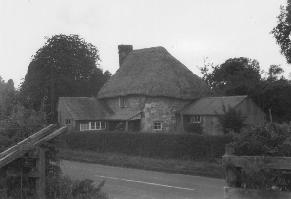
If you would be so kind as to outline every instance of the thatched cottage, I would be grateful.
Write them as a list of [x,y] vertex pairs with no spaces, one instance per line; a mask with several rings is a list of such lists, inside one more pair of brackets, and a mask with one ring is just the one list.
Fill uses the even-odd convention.
[[183,129],[184,123],[184,118],[195,117],[198,112],[191,114],[184,110],[190,106],[194,103],[201,98],[209,96],[210,90],[206,84],[198,76],[194,74],[184,65],[175,58],[163,47],[156,47],[136,50],[130,45],[118,45],[119,55],[119,69],[100,90],[96,98],[60,97],[58,107],[58,119],[60,124],[68,125],[72,129],[83,131],[92,130],[102,130],[106,129],[111,130],[139,131],[144,132],[177,132],[178,129]]

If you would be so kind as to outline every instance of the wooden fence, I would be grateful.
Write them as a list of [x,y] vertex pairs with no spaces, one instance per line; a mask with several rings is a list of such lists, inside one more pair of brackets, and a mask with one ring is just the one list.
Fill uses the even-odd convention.
[[227,145],[225,154],[223,157],[223,164],[225,169],[226,181],[227,186],[225,188],[225,199],[287,199],[291,199],[291,193],[282,191],[270,191],[251,189],[246,189],[242,188],[241,179],[241,168],[255,168],[266,169],[283,170],[290,173],[291,171],[291,157],[278,157],[256,156],[237,156],[233,155],[233,148]]
[[[24,176],[34,181],[34,188],[36,195],[37,199],[45,199],[45,161],[45,152],[46,150],[43,144],[59,135],[65,131],[67,127],[56,128],[56,125],[52,124],[48,126],[37,132],[13,146],[9,148],[0,154],[0,171],[1,177],[15,177],[22,180]],[[4,189],[0,189],[0,197],[6,197],[8,191],[4,186]],[[28,170],[25,173],[24,170]],[[20,166],[22,168],[17,168]],[[21,162],[21,164],[17,163]]]

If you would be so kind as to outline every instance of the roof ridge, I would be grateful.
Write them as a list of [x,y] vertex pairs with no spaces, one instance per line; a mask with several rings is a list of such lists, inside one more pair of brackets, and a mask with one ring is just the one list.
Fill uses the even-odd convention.
[[143,48],[139,49],[135,49],[132,51],[131,52],[131,53],[135,53],[146,52],[156,50],[162,50],[167,51],[166,48],[165,48],[162,46],[153,46],[155,47]]
[[61,98],[76,98],[81,99],[79,98],[84,98],[88,99],[93,98],[98,99],[95,97],[58,97]]
[[202,99],[205,98],[203,99],[208,98],[224,98],[237,97],[248,97],[248,95],[235,95],[231,96],[215,96],[203,97],[199,99]]

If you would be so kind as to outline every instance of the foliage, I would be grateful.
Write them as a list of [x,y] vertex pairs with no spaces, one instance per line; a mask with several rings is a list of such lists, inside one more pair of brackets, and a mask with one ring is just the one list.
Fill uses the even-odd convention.
[[104,152],[121,153],[130,155],[156,158],[195,159],[207,159],[220,158],[224,153],[224,146],[231,141],[231,136],[211,136],[192,134],[174,134],[154,133],[143,133],[97,132],[72,132],[64,137],[68,148],[72,149],[89,150],[102,153]]
[[255,100],[263,109],[267,114],[270,108],[273,117],[273,121],[278,122],[286,122],[291,121],[291,82],[283,78],[278,79],[274,79],[274,75],[272,78],[267,78],[266,80],[262,80],[257,92],[256,93]]
[[219,115],[218,119],[221,127],[224,133],[227,134],[232,132],[236,133],[240,133],[241,129],[245,126],[245,120],[246,118],[242,115],[240,111],[236,111],[234,108],[230,107],[226,108],[227,107],[223,106],[223,110],[224,114],[223,115]]
[[275,124],[271,124],[266,126],[258,128],[253,128],[239,135],[236,135],[232,144],[235,150],[235,154],[240,155],[257,155],[280,156],[291,156],[291,135],[286,130]]
[[185,128],[185,132],[186,131],[190,133],[199,134],[201,135],[203,133],[203,129],[200,123],[188,123]]
[[[46,154],[46,169],[47,189],[50,199],[83,199],[88,198],[97,199],[102,199],[107,198],[105,194],[100,191],[102,183],[97,189],[93,186],[92,182],[87,180],[83,181],[73,181],[68,178],[61,177],[61,171],[58,162],[56,144],[49,142],[41,146],[47,148]],[[19,104],[16,104],[11,112],[5,116],[5,119],[0,120],[0,152],[29,136],[33,133],[44,127],[45,123],[45,114],[32,109],[28,109]],[[7,188],[9,197],[0,194],[0,198],[15,199],[13,198],[34,199],[35,194],[32,190],[33,185],[31,180],[27,177],[23,177],[21,186],[19,178],[11,177],[6,176],[6,173],[0,172],[0,189]],[[24,166],[24,162],[23,159],[18,159],[9,164],[11,168],[28,172],[30,168]],[[66,190],[71,190],[70,194],[65,193]],[[10,101],[11,104],[16,102]],[[22,192],[20,191],[22,186]]]
[[7,118],[11,113],[13,109],[13,107],[16,102],[16,92],[14,86],[13,80],[11,80],[11,79],[6,82],[0,77],[0,120]]
[[[291,157],[291,135],[285,130],[278,125],[272,124],[267,126],[258,128],[251,129],[241,134],[235,136],[234,140],[231,144],[234,148],[234,153],[237,155],[262,156],[287,156]],[[247,167],[242,168],[241,173],[242,171],[241,180],[241,186],[245,188],[259,189],[272,190],[291,191],[291,175],[278,170],[272,169],[264,169],[263,165],[257,164],[251,165],[253,164],[246,165]]]
[[46,191],[48,199],[106,199],[109,197],[105,193],[101,191],[101,189],[104,185],[105,181],[103,181],[98,185],[100,186],[95,187],[92,180],[88,180],[88,179],[80,181],[81,180],[71,180],[69,177],[63,176],[56,178],[48,178],[48,182],[47,183],[51,186],[48,186]]
[[[237,58],[231,58],[225,61],[223,64],[214,66],[213,64],[205,64],[201,71],[204,79],[212,89],[215,94],[220,95],[251,95],[254,89],[259,82],[261,76],[260,71],[260,67],[259,63],[255,60],[243,57]],[[211,73],[209,67],[211,67]]]
[[281,10],[279,15],[278,17],[278,21],[276,27],[274,27],[271,33],[272,33],[281,49],[281,52],[285,57],[288,63],[291,63],[291,43],[290,39],[291,27],[291,1],[289,0],[287,0],[287,5],[285,6],[281,6]]
[[45,125],[45,118],[43,113],[28,109],[18,104],[14,107],[12,114],[7,117],[9,118],[1,120],[0,121],[0,152],[6,148],[27,137],[32,133],[35,132],[40,129]]
[[21,86],[20,92],[20,96],[22,103],[29,107],[33,107],[36,111],[41,109],[47,113],[49,121],[56,121],[56,103],[59,96],[94,96],[110,76],[111,75],[107,70],[104,74],[100,68],[98,68],[100,59],[97,48],[90,43],[88,43],[77,35],[66,35],[60,34],[52,37],[47,40],[44,46],[39,49],[33,57],[28,67],[28,71]]
[[258,62],[247,58],[235,58],[233,59],[229,59],[222,64],[216,66],[211,63],[205,63],[204,67],[201,70],[204,79],[212,89],[213,95],[248,95],[262,108],[265,113],[272,111],[273,121],[279,122],[290,121],[291,119],[291,82],[287,80],[282,76],[283,70],[279,65],[271,65],[265,77],[262,76]]

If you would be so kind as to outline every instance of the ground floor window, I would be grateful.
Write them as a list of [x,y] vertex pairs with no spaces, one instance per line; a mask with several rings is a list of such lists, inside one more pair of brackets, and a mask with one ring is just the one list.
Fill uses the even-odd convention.
[[153,124],[153,130],[162,130],[162,122],[160,121],[154,121]]
[[191,117],[190,120],[191,123],[201,123],[201,116],[199,115],[195,115]]
[[80,131],[85,131],[89,130],[89,123],[80,123]]
[[80,123],[80,131],[96,130],[102,130],[106,129],[106,122],[104,121],[96,121],[92,122]]
[[90,126],[91,128],[89,129],[94,130],[104,130],[106,127],[106,122],[104,121],[98,121],[94,122],[90,122]]

